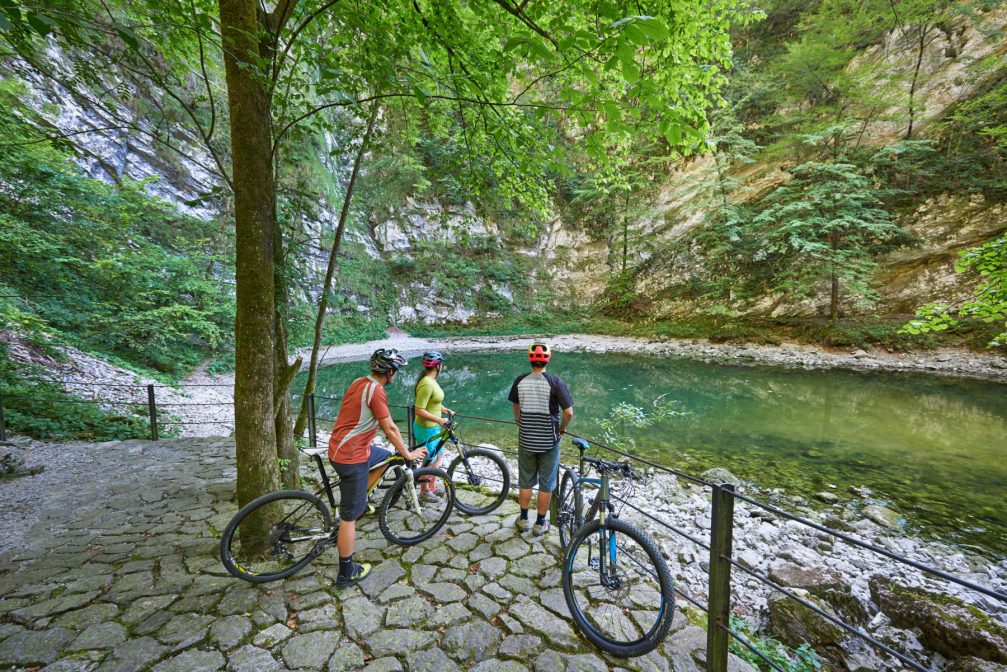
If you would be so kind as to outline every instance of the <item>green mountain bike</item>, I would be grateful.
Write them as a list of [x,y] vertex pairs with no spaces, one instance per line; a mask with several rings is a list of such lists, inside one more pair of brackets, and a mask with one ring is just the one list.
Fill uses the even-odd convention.
[[[335,544],[338,527],[338,476],[330,478],[320,457],[328,448],[303,448],[302,453],[314,458],[323,485],[315,492],[284,490],[263,495],[241,508],[225,528],[220,545],[220,558],[226,570],[235,577],[254,583],[262,583],[285,578],[300,570]],[[392,454],[387,459],[372,466],[371,470],[384,469],[384,475],[368,489],[368,500],[378,490],[386,491],[377,510],[380,530],[388,541],[405,546],[417,544],[433,536],[447,521],[454,507],[454,488],[450,478],[444,470],[428,467],[417,467],[397,454]],[[432,480],[442,495],[434,498],[421,498],[419,483]]]

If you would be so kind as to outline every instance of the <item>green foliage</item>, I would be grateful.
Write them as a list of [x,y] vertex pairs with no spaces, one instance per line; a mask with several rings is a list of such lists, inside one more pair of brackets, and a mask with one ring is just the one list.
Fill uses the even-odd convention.
[[41,439],[110,440],[147,436],[147,425],[144,417],[145,405],[128,410],[108,411],[93,403],[85,403],[66,392],[57,384],[43,380],[39,376],[45,372],[38,367],[20,368],[8,357],[8,345],[0,341],[0,389],[3,393],[4,419],[9,431]]
[[602,440],[607,444],[622,450],[627,450],[635,447],[636,443],[634,438],[626,433],[626,429],[641,429],[664,423],[674,418],[689,415],[689,412],[679,410],[679,401],[666,399],[661,395],[654,399],[652,403],[652,408],[647,409],[624,402],[617,403],[611,410],[611,415],[598,421]]
[[942,332],[958,328],[964,321],[974,321],[1004,328],[989,341],[988,347],[1007,347],[1007,233],[980,246],[962,251],[956,263],[956,271],[979,278],[971,298],[957,305],[939,304],[928,304],[919,309],[914,320],[903,327],[903,333],[916,335]]
[[[756,650],[785,672],[816,672],[824,667],[817,653],[806,643],[795,649],[788,647],[776,639],[754,633],[747,621],[731,613],[730,618],[730,629],[750,643]],[[773,669],[758,655],[731,637],[729,643],[729,652],[736,655],[756,668],[767,672]]]
[[199,221],[148,195],[144,184],[125,181],[113,186],[83,176],[65,151],[43,144],[25,144],[34,134],[16,97],[22,87],[6,82],[0,90],[0,130],[6,141],[0,152],[0,192],[4,197],[4,209],[0,216],[0,266],[5,293],[16,295],[19,301],[0,303],[0,324],[39,339],[50,332],[79,347],[120,358],[133,365],[177,376],[225,341],[233,315],[228,266],[221,260],[215,238],[219,234],[216,223]]
[[[791,169],[792,180],[771,193],[749,227],[742,229],[739,236],[752,238],[752,247],[757,247],[753,257],[770,291],[787,293],[791,298],[813,295],[825,280],[841,285],[843,293],[862,307],[871,305],[876,297],[871,286],[876,255],[898,243],[906,235],[882,206],[881,195],[853,164],[809,162]],[[834,302],[831,310],[835,315],[839,308]]]

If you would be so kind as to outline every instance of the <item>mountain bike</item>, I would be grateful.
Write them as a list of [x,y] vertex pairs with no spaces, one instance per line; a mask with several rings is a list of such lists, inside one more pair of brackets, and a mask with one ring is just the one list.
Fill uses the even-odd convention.
[[447,444],[453,446],[458,454],[445,469],[455,488],[455,507],[468,515],[484,515],[493,511],[501,505],[508,495],[510,486],[510,472],[502,456],[487,448],[472,448],[461,441],[457,433],[458,422],[453,414],[449,414],[442,431],[424,444],[429,452],[424,461],[425,465],[433,464]]
[[[338,476],[328,477],[321,456],[327,449],[323,447],[301,450],[315,461],[323,485],[313,493],[299,490],[284,490],[263,495],[242,507],[225,528],[220,545],[220,558],[226,570],[235,577],[254,583],[263,583],[285,578],[300,570],[335,544],[338,528]],[[368,489],[368,501],[378,489],[386,490],[377,512],[381,532],[389,542],[408,547],[430,538],[446,523],[454,506],[454,486],[448,474],[440,469],[429,467],[416,468],[415,464],[394,453],[386,459],[372,466],[371,470],[385,468],[385,473]],[[443,495],[430,499],[420,498],[419,483],[432,478]]]
[[650,652],[663,642],[671,627],[675,604],[672,578],[663,558],[652,540],[633,525],[620,519],[610,499],[610,476],[614,474],[632,479],[633,471],[629,465],[584,456],[582,448],[581,463],[584,468],[597,470],[600,478],[599,491],[585,517],[587,521],[574,531],[568,542],[563,558],[561,574],[564,597],[575,624],[591,642],[610,654],[621,657],[636,657]]

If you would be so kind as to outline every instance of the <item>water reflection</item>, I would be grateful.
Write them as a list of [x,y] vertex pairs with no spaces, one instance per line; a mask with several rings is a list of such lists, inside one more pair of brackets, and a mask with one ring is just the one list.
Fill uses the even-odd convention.
[[[1007,385],[917,375],[834,371],[809,371],[716,365],[685,360],[655,359],[626,355],[558,354],[549,370],[566,379],[576,403],[575,431],[589,435],[598,433],[597,419],[605,417],[613,405],[622,401],[647,408],[659,394],[677,400],[690,415],[626,435],[635,439],[637,453],[694,472],[713,466],[725,466],[744,478],[809,497],[832,484],[840,494],[852,486],[869,486],[880,498],[893,502],[910,520],[945,537],[1007,555],[1007,512],[1003,503],[1007,473]],[[510,420],[512,411],[506,397],[514,377],[527,369],[519,353],[450,355],[440,380],[449,406],[464,413]],[[327,367],[320,372],[318,394],[337,397],[367,365],[359,363]],[[514,428],[483,423],[466,428],[474,439],[514,444]],[[418,368],[398,377],[389,393],[390,403],[409,404]],[[321,400],[318,416],[334,416],[338,403]]]

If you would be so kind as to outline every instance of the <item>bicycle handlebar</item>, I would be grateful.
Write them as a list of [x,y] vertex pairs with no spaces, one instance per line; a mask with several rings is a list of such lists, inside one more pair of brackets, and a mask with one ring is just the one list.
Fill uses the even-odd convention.
[[611,471],[620,472],[625,476],[630,478],[634,475],[631,465],[624,463],[609,462],[599,458],[589,457],[584,458],[585,463],[594,465],[600,471]]

